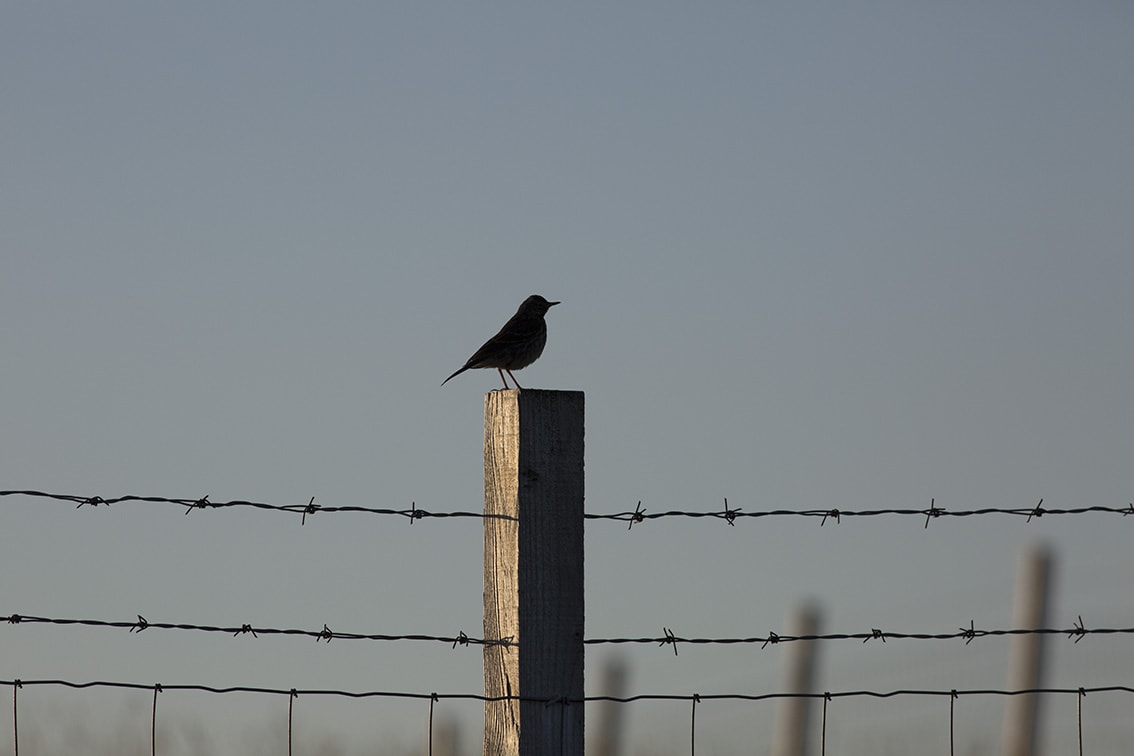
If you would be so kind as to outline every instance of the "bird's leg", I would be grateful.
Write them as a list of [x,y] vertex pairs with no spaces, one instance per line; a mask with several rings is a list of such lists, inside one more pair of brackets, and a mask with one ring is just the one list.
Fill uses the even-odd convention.
[[522,387],[521,387],[511,371],[506,369],[506,371],[515,383],[518,390],[522,390]]
[[504,377],[503,371],[501,368],[497,368],[500,376],[502,380],[505,390],[509,389],[510,387],[507,382],[507,381]]

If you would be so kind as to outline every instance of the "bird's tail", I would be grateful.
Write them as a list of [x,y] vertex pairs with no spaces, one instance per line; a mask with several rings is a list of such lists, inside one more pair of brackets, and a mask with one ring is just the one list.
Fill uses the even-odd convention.
[[446,383],[453,378],[469,369],[469,366],[466,365],[455,372],[443,381],[441,385],[442,387]]

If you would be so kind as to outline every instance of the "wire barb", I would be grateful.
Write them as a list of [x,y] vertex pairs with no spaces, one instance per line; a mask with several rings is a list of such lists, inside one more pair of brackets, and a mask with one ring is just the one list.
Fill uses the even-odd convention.
[[939,517],[943,515],[945,510],[935,507],[935,498],[931,498],[931,507],[925,512],[926,518],[923,528],[926,530],[931,519]]
[[663,646],[667,644],[672,644],[675,656],[678,656],[677,639],[672,630],[663,626],[663,631],[665,635],[664,639],[659,643],[659,647]]
[[1074,624],[1074,628],[1068,632],[1068,638],[1075,637],[1074,643],[1078,644],[1089,631],[1085,627],[1081,615],[1077,615],[1077,620]]
[[645,519],[644,514],[646,510],[641,507],[641,499],[637,503],[635,511],[631,515],[628,527],[628,531],[632,528],[634,524],[644,522]]
[[1045,513],[1042,507],[1043,502],[1043,498],[1041,498],[1036,506],[1028,516],[1025,522],[1030,523],[1033,517],[1038,518],[1042,517]]
[[728,503],[727,496],[724,499],[724,510],[723,517],[729,525],[735,527],[735,519],[742,510],[739,508],[730,510]]
[[186,503],[184,514],[188,515],[192,511],[199,508],[202,509],[213,506],[209,500],[209,495],[207,495],[190,503]]
[[306,518],[308,514],[312,515],[321,508],[313,503],[316,497],[312,496],[307,504],[304,508],[301,518],[301,526],[305,525]]

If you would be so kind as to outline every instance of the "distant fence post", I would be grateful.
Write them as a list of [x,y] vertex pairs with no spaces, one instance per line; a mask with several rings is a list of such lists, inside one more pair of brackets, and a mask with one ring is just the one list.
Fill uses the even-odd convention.
[[491,756],[584,756],[584,705],[565,701],[584,697],[584,642],[583,523],[584,501],[584,393],[527,389],[492,391],[486,395],[485,406],[484,634],[486,639],[511,638],[519,646],[486,645],[483,652],[486,697],[517,696],[538,701],[486,701],[484,712],[484,754]]
[[[626,704],[614,701],[602,701],[598,708],[598,723],[592,738],[592,748],[593,756],[621,756],[623,736],[623,716]],[[625,697],[628,673],[627,663],[622,656],[616,656],[607,660],[602,669],[600,695],[616,698]]]
[[[817,663],[818,642],[811,640],[791,642],[784,650],[783,692],[797,696],[782,698],[778,703],[772,750],[773,756],[805,756],[808,752],[811,716],[814,708],[814,700],[806,696],[814,692]],[[808,604],[801,606],[792,612],[786,630],[787,635],[798,637],[818,635],[821,615],[817,606]]]
[[[1046,627],[1052,563],[1052,557],[1049,547],[1035,546],[1020,553],[1013,613],[1013,628],[1031,630]],[[1035,756],[1038,752],[1037,730],[1041,698],[1039,694],[1024,694],[1006,697],[1004,711],[1002,749],[1003,756]],[[1012,636],[1009,653],[1008,689],[1017,690],[1042,687],[1045,662],[1045,636],[1038,634]]]

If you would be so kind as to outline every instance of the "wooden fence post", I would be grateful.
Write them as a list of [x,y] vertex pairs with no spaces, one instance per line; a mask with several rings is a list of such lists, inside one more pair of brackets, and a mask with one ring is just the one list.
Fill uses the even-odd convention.
[[[625,704],[613,701],[602,701],[598,708],[598,722],[594,730],[591,749],[595,756],[620,756],[622,750]],[[626,694],[628,670],[626,661],[619,655],[607,660],[602,668],[600,695],[616,698],[623,698]]]
[[486,645],[483,652],[486,697],[520,697],[484,703],[484,754],[492,756],[584,756],[584,645],[583,521],[584,503],[584,393],[527,389],[491,391],[485,398],[484,638],[489,639],[511,638],[513,645]]
[[[1020,553],[1013,613],[1013,627],[1020,629],[1037,629],[1046,627],[1053,556],[1046,546],[1034,546]],[[1037,735],[1041,694],[1024,694],[1007,697],[1004,702],[1002,752],[1003,756],[1035,756],[1039,751]],[[1018,690],[1042,687],[1045,667],[1045,636],[1037,634],[1012,636],[1009,652],[1008,688]]]
[[[803,696],[814,692],[817,664],[818,642],[811,640],[791,642],[784,650],[783,692],[802,696],[779,699],[776,718],[772,751],[773,756],[805,756],[808,752],[812,713],[815,707],[813,699]],[[819,634],[820,614],[818,607],[808,604],[799,607],[791,614],[786,631],[789,636],[810,636]]]

